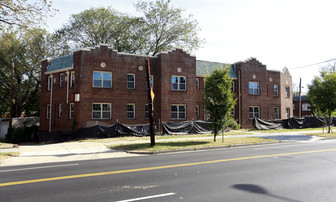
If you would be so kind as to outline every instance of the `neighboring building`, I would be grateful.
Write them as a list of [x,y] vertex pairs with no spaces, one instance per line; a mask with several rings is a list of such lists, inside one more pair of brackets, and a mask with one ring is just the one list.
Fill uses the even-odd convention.
[[[301,98],[301,117],[307,117],[312,116],[312,114],[311,105],[310,105],[306,95],[302,95]],[[299,117],[300,115],[299,110],[299,96],[293,96],[293,113],[294,117]]]
[[[101,45],[94,48],[76,51],[72,55],[54,59],[50,61],[42,60],[40,130],[52,132],[60,131],[64,132],[83,127],[90,127],[96,125],[103,125],[107,126],[115,124],[117,121],[123,124],[148,124],[148,115],[146,77],[147,56],[141,56],[116,52],[105,45]],[[202,103],[204,84],[203,78],[205,74],[210,73],[216,67],[221,68],[228,67],[228,64],[200,61],[196,61],[196,57],[192,56],[179,49],[167,53],[163,53],[150,57],[151,83],[155,94],[154,105],[154,116],[155,124],[158,125],[162,122],[171,121],[202,120],[206,119]],[[282,72],[266,70],[266,66],[254,59],[242,62],[231,65],[230,75],[233,80],[233,90],[237,99],[237,103],[233,112],[235,117],[244,128],[252,128],[253,117],[264,119],[284,118],[292,116],[292,103],[291,92],[292,80],[287,68]]]

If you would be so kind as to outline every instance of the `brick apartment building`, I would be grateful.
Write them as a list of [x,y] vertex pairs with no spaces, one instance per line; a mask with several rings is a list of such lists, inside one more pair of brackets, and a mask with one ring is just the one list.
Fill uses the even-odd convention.
[[[306,95],[302,95],[301,98],[301,117],[308,117],[312,116],[312,114],[311,105],[310,105]],[[300,111],[299,104],[299,96],[293,96],[293,116],[299,118],[300,116],[300,114],[299,109]]]
[[[147,56],[119,53],[103,44],[94,48],[76,51],[72,55],[54,59],[42,61],[40,125],[40,131],[48,131],[53,133],[57,131],[70,131],[74,128],[90,127],[96,125],[110,126],[118,122],[131,125],[148,123],[148,115],[146,77]],[[224,68],[229,64],[201,61],[179,49],[166,53],[161,53],[150,58],[151,82],[155,95],[153,112],[155,124],[159,126],[161,122],[171,121],[202,120],[206,119],[202,103],[203,78],[206,73],[210,73],[215,67]],[[291,92],[292,80],[287,68],[282,72],[266,70],[266,66],[252,58],[248,61],[236,63],[230,66],[230,75],[233,80],[233,90],[237,99],[234,115],[243,128],[252,128],[253,116],[263,119],[286,118],[292,115],[292,103]]]

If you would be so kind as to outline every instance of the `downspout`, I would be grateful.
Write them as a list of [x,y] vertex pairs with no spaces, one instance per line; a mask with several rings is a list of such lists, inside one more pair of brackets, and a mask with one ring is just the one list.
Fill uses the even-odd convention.
[[53,76],[52,74],[50,75],[51,79],[51,86],[50,101],[50,108],[49,123],[49,133],[51,133],[51,129],[52,125],[51,127],[52,121],[52,104],[53,90],[53,79],[54,81]]
[[66,102],[68,105],[69,95],[69,82],[70,84],[69,79],[70,79],[69,76],[69,71],[66,72],[67,76],[67,95]]

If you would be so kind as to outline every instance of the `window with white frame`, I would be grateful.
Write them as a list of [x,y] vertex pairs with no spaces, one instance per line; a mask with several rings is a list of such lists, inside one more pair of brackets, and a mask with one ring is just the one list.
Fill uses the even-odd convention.
[[[154,76],[152,75],[150,75],[150,84],[152,89],[154,90]],[[145,85],[145,90],[149,90],[147,88],[147,79]]]
[[174,90],[186,90],[186,77],[184,76],[172,76],[171,79],[171,89]]
[[290,117],[290,108],[286,108],[286,118],[289,119]]
[[109,103],[93,103],[92,106],[92,119],[110,119],[111,117],[111,104]]
[[278,95],[279,90],[278,85],[274,85],[274,96],[278,96],[279,94]]
[[49,76],[48,77],[48,81],[47,90],[51,90],[52,86],[52,75],[51,75]]
[[199,111],[199,105],[196,105],[196,117],[199,117],[200,116]]
[[276,107],[274,109],[274,117],[275,119],[279,119],[279,109],[280,108]]
[[259,95],[259,82],[249,82],[249,94],[258,95]]
[[63,73],[62,72],[59,76],[59,86],[62,87],[63,87],[64,77]]
[[58,107],[58,116],[61,117],[62,117],[62,110],[63,112],[62,108],[62,104],[59,104]]
[[259,107],[254,106],[250,106],[252,107],[249,107],[249,118],[251,119],[256,118],[260,118],[260,112]]
[[199,87],[199,78],[196,78],[196,90],[197,90],[201,89]]
[[186,105],[182,104],[179,104],[175,105],[171,105],[171,119],[186,119]]
[[127,74],[127,89],[135,89],[135,74]]
[[284,88],[286,89],[286,97],[289,98],[290,98],[290,88],[288,87]]
[[51,108],[49,104],[48,103],[47,108],[46,119],[50,119],[51,112]]
[[305,104],[302,104],[302,111],[311,111],[311,105],[307,103],[303,103]]
[[149,119],[149,110],[148,106],[150,105],[146,104],[145,107],[145,119]]
[[128,105],[127,103],[127,119],[135,119],[135,104],[133,104],[129,103]]
[[74,103],[70,103],[69,110],[69,119],[74,119]]
[[70,73],[70,88],[73,88],[75,83],[75,72],[73,71],[71,72]]
[[93,87],[107,88],[111,88],[112,86],[112,73],[110,72],[102,72],[94,71],[93,74]]

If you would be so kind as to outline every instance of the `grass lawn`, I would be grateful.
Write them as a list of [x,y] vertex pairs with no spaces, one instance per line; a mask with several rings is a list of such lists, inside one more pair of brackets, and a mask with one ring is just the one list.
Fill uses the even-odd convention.
[[150,147],[150,143],[134,143],[115,145],[109,146],[111,149],[127,151],[146,152],[155,152],[166,151],[186,149],[195,149],[209,147],[231,146],[245,144],[260,143],[277,142],[279,141],[269,139],[252,137],[236,138],[224,138],[224,142],[222,142],[222,139],[218,137],[217,142],[213,142],[213,140],[189,140],[169,142],[157,142],[154,147]]
[[19,152],[3,152],[5,153],[0,153],[0,161],[1,163],[4,159],[12,157],[19,156]]

